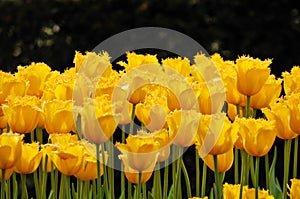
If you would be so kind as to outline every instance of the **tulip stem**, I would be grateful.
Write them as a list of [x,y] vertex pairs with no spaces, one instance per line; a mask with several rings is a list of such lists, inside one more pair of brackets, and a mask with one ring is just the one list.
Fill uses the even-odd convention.
[[258,186],[259,178],[259,163],[260,157],[256,157],[255,173],[255,199],[258,199],[258,194],[259,184]]
[[4,199],[5,197],[5,169],[1,169],[1,173],[2,177],[1,182],[1,199]]
[[13,198],[17,198],[18,194],[18,183],[16,178],[16,174],[14,171],[12,175],[13,183]]
[[[124,196],[126,195],[125,182],[124,166],[122,160],[121,162],[121,192],[124,192]],[[125,125],[121,125],[122,137],[122,143],[125,143]]]
[[137,199],[141,199],[142,198],[141,195],[141,181],[142,173],[140,172],[138,173],[138,177],[137,192]]
[[[102,161],[103,173],[104,183],[103,187],[104,185],[104,191],[107,199],[108,198],[110,197],[108,186],[108,181],[107,174],[108,176],[107,168],[105,162],[105,156],[104,149],[105,151],[104,144],[101,144],[101,149]],[[100,163],[100,158],[99,161]]]
[[249,155],[243,150],[241,150],[242,167],[241,170],[240,187],[240,192],[239,199],[242,199],[243,186],[248,184],[248,176],[249,170],[247,165],[248,163],[248,157]]
[[132,186],[131,182],[128,181],[128,197],[126,198],[131,199],[132,197]]
[[160,172],[159,165],[160,164],[156,164],[155,167],[154,176],[154,180],[153,184],[154,182],[153,189],[154,193],[153,193],[155,197],[155,198],[159,199],[162,198],[161,182]]
[[250,116],[250,97],[252,96],[247,96],[246,103],[246,118],[249,118]]
[[297,178],[297,173],[298,167],[297,169],[298,154],[298,138],[297,136],[294,140],[294,153],[293,168],[293,178]]
[[238,184],[239,182],[239,161],[238,159],[239,155],[239,151],[236,147],[234,150],[234,180],[235,184]]
[[[182,155],[180,155],[178,159],[176,161],[176,174],[174,184],[174,189],[173,194],[174,192],[174,197],[172,198],[181,198],[181,185],[180,187],[181,181],[181,161]],[[174,149],[176,153],[176,155],[181,154],[182,147],[180,147],[174,146]]]
[[284,197],[282,198],[286,199],[287,197],[287,186],[289,174],[290,157],[291,144],[291,140],[285,140],[284,143],[284,170],[283,187],[283,195]]
[[270,186],[269,183],[270,185],[269,180],[269,167],[270,169],[269,164],[269,159],[268,152],[265,156],[265,166],[266,180],[266,187],[269,191]]
[[163,195],[163,199],[166,199],[167,198],[168,186],[168,180],[169,174],[168,176],[169,172],[168,159],[165,160],[164,176],[164,186]]
[[96,150],[97,166],[97,193],[98,191],[97,196],[98,197],[96,198],[101,199],[103,194],[102,192],[102,188],[101,185],[102,187],[100,168],[100,144],[96,143]]
[[221,195],[222,189],[220,182],[220,180],[218,168],[218,156],[216,155],[213,156],[214,162],[214,169],[215,179],[216,191],[217,199],[221,199]]
[[203,164],[202,173],[202,180],[201,193],[201,197],[204,197],[206,194],[205,195],[206,191],[206,182],[207,170],[207,166],[204,162]]
[[133,134],[134,127],[135,121],[134,123],[135,114],[135,110],[136,106],[134,103],[132,109],[131,118],[130,125],[129,134]]
[[22,192],[21,197],[23,199],[28,199],[28,195],[26,183],[26,175],[24,174],[19,175],[21,176],[21,194]]
[[181,162],[181,166],[183,173],[183,174],[185,178],[187,193],[187,197],[190,198],[192,197],[191,191],[190,182],[187,170],[184,163],[182,156],[181,156],[180,160]]
[[200,196],[200,171],[199,160],[199,156],[197,150],[195,150],[195,165],[196,169],[195,167],[196,171],[196,196]]

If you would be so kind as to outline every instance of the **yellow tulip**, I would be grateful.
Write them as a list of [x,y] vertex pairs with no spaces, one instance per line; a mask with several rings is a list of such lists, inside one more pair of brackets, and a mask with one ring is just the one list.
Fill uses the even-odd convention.
[[204,196],[206,197],[200,197],[202,198],[198,197],[194,197],[188,199],[208,199],[208,197]]
[[[217,156],[218,160],[218,172],[224,172],[228,171],[231,167],[233,163],[234,157],[233,149],[230,149],[230,150],[224,153]],[[214,162],[213,155],[208,154],[208,155],[203,158],[202,158],[205,164],[213,171],[215,171],[214,166]]]
[[7,73],[0,71],[0,104],[2,104],[9,95],[18,96],[24,96],[26,93],[29,85],[28,82],[22,79],[20,79],[13,75],[9,73]]
[[[6,169],[5,172],[5,180],[8,180],[11,176],[14,170],[13,169],[13,168],[9,169]],[[0,181],[2,181],[2,172],[0,172]]]
[[270,75],[268,78],[268,79],[261,89],[258,93],[252,96],[251,95],[250,106],[253,108],[260,109],[262,108],[269,107],[269,104],[273,101],[280,96],[281,90],[282,89],[281,82],[282,84],[282,79],[275,79],[275,77],[274,75]]
[[101,97],[97,97],[94,99],[86,100],[83,107],[81,114],[81,132],[84,137],[89,141],[93,143],[98,143],[98,144],[106,142],[114,133],[118,123],[119,117],[120,116],[113,114],[112,107],[110,99],[108,95],[102,95]]
[[2,109],[2,105],[0,105],[0,129],[3,129],[7,127],[7,119],[4,114]]
[[296,133],[291,130],[290,125],[290,111],[286,103],[283,99],[279,99],[278,101],[270,104],[271,109],[263,108],[262,111],[266,116],[268,119],[269,120],[275,121],[277,136],[278,137],[281,139],[286,139],[284,140],[291,139],[292,139],[298,136]]
[[217,113],[219,114],[207,115],[201,115],[199,121],[199,125],[197,135],[195,140],[196,142],[196,148],[200,156],[201,157],[207,154],[214,155],[218,155],[223,154],[227,152],[232,149],[235,142],[236,142],[237,136],[238,126],[235,124],[231,124],[231,123],[224,113]]
[[191,71],[192,75],[197,78],[198,82],[200,79],[200,82],[207,82],[215,80],[218,78],[220,78],[220,75],[217,67],[216,66],[216,65],[211,58],[202,53],[197,53],[194,57],[194,63],[195,61],[194,70]]
[[15,166],[14,170],[18,173],[25,174],[29,174],[34,172],[38,167],[40,163],[41,157],[42,159],[42,154],[40,150],[39,149],[39,144],[37,143],[32,143],[30,144],[23,144],[22,147],[22,156],[19,157],[15,165]]
[[240,107],[239,114],[239,116],[237,114],[237,106],[233,104],[228,103],[227,105],[228,109],[227,110],[227,114],[230,120],[233,121],[234,121],[237,116],[239,117],[242,117],[242,107]]
[[16,77],[29,81],[29,87],[27,91],[27,94],[30,95],[34,95],[38,97],[41,97],[43,92],[44,87],[44,83],[47,79],[51,70],[51,68],[47,65],[44,63],[36,63],[32,62],[29,66],[21,67],[23,66],[18,66],[18,72],[16,73]]
[[[273,199],[275,198],[271,195],[268,194],[270,193],[266,190],[258,190],[258,198],[261,199]],[[246,194],[246,198],[249,199],[255,199],[255,189],[253,188],[249,189],[247,189]]]
[[[225,183],[223,186],[223,195],[224,199],[239,199],[240,191],[240,185],[238,184],[233,185],[231,184]],[[247,186],[243,186],[242,195],[242,199],[247,199],[246,196]]]
[[163,66],[167,73],[168,73],[168,70],[174,70],[178,73],[185,77],[188,77],[190,74],[191,69],[190,62],[187,58],[178,57],[176,58],[168,58],[164,59],[161,61]]
[[298,179],[294,179],[296,178],[290,180],[291,182],[291,187],[288,186],[289,191],[288,195],[290,198],[291,199],[300,199],[300,194],[299,196],[300,190],[300,180]]
[[158,59],[157,59],[156,55],[152,55],[148,54],[144,55],[140,54],[136,54],[135,52],[128,52],[126,53],[127,59],[127,63],[123,62],[124,61],[119,61],[117,64],[124,67],[126,72],[127,72],[134,68],[138,67],[142,65],[149,64],[156,64],[158,63]]
[[[97,159],[93,156],[88,156],[84,155],[83,161],[83,165],[79,171],[75,174],[73,175],[77,178],[78,178],[83,181],[87,181],[97,179]],[[100,169],[100,175],[103,175],[103,164],[101,164]]]
[[54,100],[50,101],[46,101],[43,108],[44,122],[45,128],[48,134],[58,133],[62,134],[72,132],[70,131],[76,132],[75,129],[75,125],[73,117],[72,102],[71,100],[64,101],[58,100]]
[[226,86],[226,100],[227,102],[232,104],[239,105],[245,103],[244,97],[237,89],[237,80],[236,76],[226,76],[224,80],[225,88]]
[[58,147],[57,151],[52,151],[50,155],[52,157],[50,157],[53,163],[58,170],[63,174],[67,176],[70,176],[76,174],[81,168],[83,164],[83,155],[84,150],[83,146],[77,143],[69,143],[69,144]]
[[69,133],[65,134],[51,134],[49,135],[49,139],[50,139],[52,144],[63,145],[67,145],[65,144],[72,143],[78,141],[78,137],[77,135],[73,135]]
[[251,57],[247,56],[241,56],[236,60],[237,74],[237,88],[239,92],[247,96],[251,96],[254,95],[259,92],[267,80],[270,74],[270,70],[269,65],[273,62],[269,59],[262,61],[261,60],[257,58],[255,59]]
[[111,65],[106,69],[105,74],[102,75],[99,80],[97,86],[95,94],[95,96],[99,96],[105,94],[107,94],[111,96],[116,85],[119,80],[121,75],[116,71],[112,69],[112,67]]
[[39,100],[37,97],[33,96],[15,97],[11,96],[7,98],[7,104],[3,104],[2,106],[3,112],[12,131],[19,133],[29,133],[33,131],[37,125],[37,124],[39,120],[40,110],[38,106],[39,106]]
[[267,154],[271,148],[275,140],[276,136],[275,124],[274,121],[268,121],[263,119],[243,118],[238,118],[234,121],[237,122],[240,128],[239,129],[239,133],[243,141],[243,147],[249,155],[256,156],[260,157],[263,156]]
[[299,126],[300,120],[300,93],[293,93],[289,96],[287,96],[287,103],[290,110],[290,126],[293,131],[297,134],[300,134],[300,124]]
[[23,136],[15,133],[2,133],[0,136],[0,169],[8,169],[12,168],[15,164],[19,157],[21,157],[22,150],[21,146],[22,144],[22,140]]
[[[51,172],[51,171],[56,168],[54,167],[56,166],[52,165],[52,161],[51,156],[52,152],[54,152],[58,150],[59,146],[58,144],[43,144],[42,146],[41,144],[42,161],[42,170],[44,170],[45,169],[45,165],[46,163],[46,170],[47,172]],[[47,163],[46,161],[47,159]]]
[[197,133],[198,124],[199,120],[199,113],[193,110],[187,111],[189,110],[175,110],[169,114],[167,118],[167,122],[169,129],[170,136],[172,137],[172,143],[179,146],[191,146],[194,142],[195,137]]
[[300,70],[299,66],[294,66],[291,70],[291,72],[283,72],[282,75],[284,84],[284,90],[286,95],[291,95],[289,94],[300,92],[300,88],[299,84],[300,78]]

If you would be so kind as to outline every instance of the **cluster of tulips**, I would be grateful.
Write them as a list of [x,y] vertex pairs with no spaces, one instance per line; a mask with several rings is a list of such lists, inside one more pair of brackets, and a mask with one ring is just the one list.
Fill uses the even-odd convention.
[[[97,53],[91,52],[82,53],[75,52],[74,66],[61,73],[53,70],[45,63],[33,63],[27,66],[18,66],[15,74],[0,71],[0,170],[1,188],[0,199],[19,198],[114,198],[213,198],[217,199],[274,198],[299,198],[300,182],[297,178],[298,144],[300,128],[300,68],[296,66],[289,72],[282,72],[282,79],[270,74],[271,59],[262,60],[248,56],[241,56],[234,61],[224,60],[218,53],[208,57],[200,53],[194,56],[194,65],[186,58],[180,57],[158,60],[156,55],[145,55],[127,52],[127,61],[117,62],[119,70],[114,69],[106,52]],[[284,175],[281,184],[276,177],[276,147],[272,147],[276,138],[284,140]],[[195,173],[191,173],[186,167],[183,158],[185,150],[193,145],[195,149]],[[261,157],[264,157],[265,179],[265,187],[262,187],[259,171]],[[212,187],[207,187],[207,167],[214,172],[214,183]],[[231,182],[224,182],[225,172],[232,169],[234,174]],[[273,160],[270,165],[268,153],[272,150]],[[120,177],[116,178],[116,168],[120,169]],[[195,179],[195,184],[191,185],[190,175]],[[116,195],[115,185],[119,187],[120,193]],[[291,166],[293,173],[289,174]]]

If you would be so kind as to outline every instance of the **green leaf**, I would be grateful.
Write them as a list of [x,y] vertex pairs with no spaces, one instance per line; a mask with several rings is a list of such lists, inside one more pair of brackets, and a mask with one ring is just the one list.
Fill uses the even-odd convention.
[[273,160],[269,171],[268,178],[269,176],[270,190],[270,194],[274,196],[274,198],[282,198],[283,194],[283,193],[281,189],[280,185],[277,178],[275,178],[275,171],[277,155],[277,148],[275,147]]

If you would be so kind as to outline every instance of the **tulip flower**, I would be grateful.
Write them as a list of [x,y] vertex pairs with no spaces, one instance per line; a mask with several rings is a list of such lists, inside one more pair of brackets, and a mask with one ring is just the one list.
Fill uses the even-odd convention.
[[[258,193],[258,198],[261,199],[274,199],[274,196],[268,194],[270,193],[266,190],[259,190]],[[249,189],[247,189],[246,194],[246,198],[252,199],[252,198],[254,199],[255,197],[255,189],[253,188]]]
[[117,142],[116,147],[123,153],[118,157],[123,161],[125,174],[128,180],[133,183],[138,184],[138,176],[141,172],[141,183],[145,183],[151,176],[153,171],[159,155],[160,143],[152,137],[148,137],[136,135],[135,136],[129,135],[126,140],[126,144],[121,143]]
[[8,169],[12,168],[15,164],[19,157],[21,157],[22,149],[22,147],[21,149],[23,135],[21,135],[14,133],[2,133],[0,136],[0,169]]
[[237,137],[238,126],[235,124],[231,124],[231,123],[224,113],[219,113],[211,115],[201,115],[199,121],[199,125],[197,134],[196,139],[196,148],[201,158],[207,154],[214,155],[218,155],[223,154],[227,152],[232,149]]
[[258,109],[264,108],[265,107],[269,107],[269,104],[273,101],[280,96],[281,90],[282,89],[281,82],[282,84],[282,79],[275,79],[275,77],[274,75],[270,75],[267,80],[266,82],[258,93],[252,96],[251,95],[250,107]]
[[77,143],[69,143],[69,144],[58,147],[57,151],[53,151],[50,153],[50,157],[53,163],[58,170],[63,174],[67,176],[75,175],[81,168],[83,164],[83,155],[84,150],[83,146]]
[[270,104],[271,109],[263,108],[262,111],[266,116],[268,119],[269,120],[275,121],[277,136],[278,138],[288,140],[297,137],[297,134],[291,130],[289,118],[290,118],[290,111],[286,103],[283,99],[279,99],[278,101]]
[[283,83],[285,94],[287,95],[291,95],[289,94],[300,92],[300,88],[299,84],[300,78],[300,70],[299,66],[294,66],[291,70],[291,72],[283,72],[282,74],[284,85]]
[[38,97],[41,97],[43,92],[45,80],[46,81],[48,77],[49,79],[49,74],[51,70],[51,69],[47,64],[43,63],[34,63],[34,62],[29,65],[24,67],[20,66],[17,67],[18,71],[16,74],[16,77],[29,81],[29,87],[27,91],[27,94],[30,95],[34,95]]
[[288,187],[289,191],[288,195],[290,198],[291,199],[298,199],[300,198],[299,194],[300,192],[300,180],[298,179],[294,179],[296,178],[290,180],[291,182],[291,187]]
[[7,119],[4,114],[2,108],[2,104],[0,107],[0,129],[3,129],[7,127]]
[[[233,185],[231,184],[225,183],[223,186],[223,195],[224,199],[237,199],[241,198],[239,197],[240,193],[240,185],[238,184]],[[243,186],[242,195],[242,199],[246,199],[246,195],[245,197],[248,188],[246,187],[248,186]]]
[[[231,167],[233,163],[234,157],[233,149],[230,149],[230,150],[224,153],[217,156],[218,160],[218,172],[224,172],[228,171]],[[205,164],[213,171],[215,171],[214,166],[214,162],[213,155],[208,154],[203,158],[202,158]]]
[[167,118],[167,122],[169,129],[170,136],[172,137],[172,141],[175,145],[182,146],[191,146],[194,142],[195,137],[197,133],[197,129],[199,120],[199,113],[193,110],[187,111],[189,110],[175,110],[169,114]]
[[97,97],[94,99],[86,99],[81,114],[81,132],[84,137],[90,142],[100,144],[106,142],[114,133],[118,123],[119,117],[120,116],[113,114],[111,102],[108,95],[102,95],[101,97]]
[[73,135],[69,133],[65,134],[51,134],[49,135],[49,139],[50,139],[52,144],[63,145],[64,145],[78,141],[78,137],[77,135]]
[[290,126],[293,131],[298,134],[300,134],[300,124],[299,126],[300,120],[300,93],[292,93],[291,95],[287,97],[287,103],[290,110]]
[[243,147],[249,155],[260,157],[263,156],[267,154],[271,148],[275,140],[276,136],[275,124],[274,121],[268,121],[263,119],[243,118],[236,118],[235,122],[237,122],[240,127],[239,128],[239,133],[243,141]]
[[3,112],[12,131],[19,133],[29,133],[33,131],[37,125],[37,124],[39,120],[40,111],[41,111],[38,106],[39,106],[39,101],[37,97],[33,96],[15,97],[11,96],[7,98],[7,104],[3,104],[2,106]]
[[241,56],[236,60],[237,74],[237,88],[239,92],[247,96],[251,96],[254,95],[259,92],[267,80],[270,74],[270,70],[269,65],[273,62],[269,59],[262,61],[261,60],[257,58],[255,59],[251,57],[247,56]]
[[18,173],[25,174],[29,174],[34,172],[38,167],[40,163],[41,157],[42,159],[42,154],[40,150],[39,149],[39,144],[34,142],[35,143],[27,144],[23,144],[21,148],[22,148],[22,156],[19,157],[15,165],[15,166],[14,170]]
[[[14,171],[12,167],[11,169],[6,169],[5,172],[5,180],[8,180],[10,178]],[[2,181],[2,172],[0,172],[0,181]]]
[[[170,68],[171,68],[184,77],[188,77],[190,74],[191,70],[190,61],[186,58],[176,57],[178,58],[168,58],[164,59],[161,61],[163,66],[165,70],[170,70]],[[168,71],[165,72],[168,73]],[[165,67],[166,66],[168,67]]]
[[71,100],[61,101],[63,100],[53,100],[51,101],[46,101],[44,105],[43,110],[44,122],[45,128],[48,134],[58,133],[65,134],[63,133],[68,133],[72,131],[75,132],[75,126],[73,117],[72,102]]

